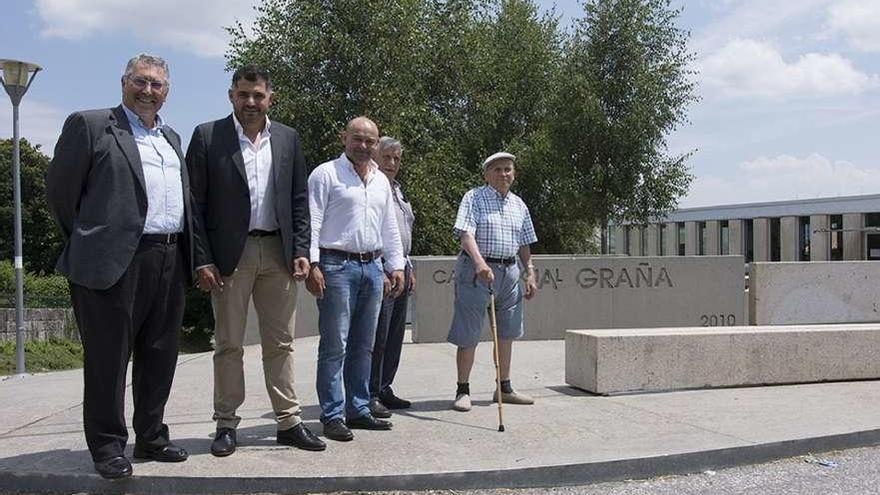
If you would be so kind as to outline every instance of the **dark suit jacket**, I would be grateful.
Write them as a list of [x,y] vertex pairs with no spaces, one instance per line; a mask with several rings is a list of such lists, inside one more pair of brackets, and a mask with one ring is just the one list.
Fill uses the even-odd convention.
[[[232,114],[225,118],[199,125],[194,131],[186,156],[193,196],[201,225],[205,226],[206,238],[197,239],[195,254],[195,266],[214,264],[223,276],[229,276],[238,264],[247,239],[250,217],[250,198],[245,167]],[[306,167],[297,131],[273,120],[270,128],[271,136],[272,168],[275,190],[275,212],[281,234],[284,256],[289,269],[293,269],[292,261],[294,257],[309,257],[310,225]]]
[[[73,283],[95,289],[108,289],[119,280],[131,262],[142,235],[147,213],[147,199],[142,164],[127,116],[121,105],[114,108],[76,112],[70,115],[65,122],[47,172],[47,193],[49,206],[67,241],[55,267]],[[191,198],[188,176],[178,134],[166,126],[163,133],[180,158],[185,212],[184,252],[189,254],[187,275],[191,277],[193,237]]]

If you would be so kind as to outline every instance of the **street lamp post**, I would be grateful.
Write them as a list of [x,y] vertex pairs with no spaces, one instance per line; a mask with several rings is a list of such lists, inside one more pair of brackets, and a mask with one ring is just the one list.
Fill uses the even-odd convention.
[[13,154],[14,220],[14,263],[16,290],[16,374],[20,376],[25,373],[24,348],[23,297],[23,268],[21,212],[20,159],[19,105],[35,76],[41,67],[36,64],[14,60],[0,59],[0,68],[2,68],[2,83],[11,100],[13,108]]

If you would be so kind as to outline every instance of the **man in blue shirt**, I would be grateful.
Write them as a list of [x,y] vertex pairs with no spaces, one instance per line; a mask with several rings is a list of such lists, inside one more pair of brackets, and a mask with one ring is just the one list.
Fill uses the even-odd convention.
[[[490,287],[494,288],[497,329],[499,340],[499,364],[502,390],[496,390],[494,398],[497,402],[499,392],[504,403],[533,404],[533,398],[512,389],[510,382],[510,366],[512,350],[512,341],[522,336],[522,298],[531,299],[537,291],[529,246],[537,240],[528,209],[520,197],[510,191],[515,175],[515,155],[499,151],[483,161],[483,173],[486,185],[472,189],[465,194],[460,204],[454,230],[461,243],[461,251],[455,267],[455,298],[453,319],[447,340],[458,347],[456,357],[458,384],[453,409],[466,412],[471,408],[469,377],[490,297]],[[520,269],[516,262],[517,257],[528,272],[524,284],[520,286]]]

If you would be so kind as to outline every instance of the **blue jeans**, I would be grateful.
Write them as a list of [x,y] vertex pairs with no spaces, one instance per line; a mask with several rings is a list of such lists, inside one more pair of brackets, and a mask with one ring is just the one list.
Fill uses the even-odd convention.
[[336,418],[352,419],[369,414],[371,359],[376,326],[383,294],[383,272],[379,259],[365,263],[345,260],[335,256],[321,253],[321,269],[326,283],[323,298],[317,299],[319,335],[318,359],[316,387],[321,413],[320,420],[325,423]]

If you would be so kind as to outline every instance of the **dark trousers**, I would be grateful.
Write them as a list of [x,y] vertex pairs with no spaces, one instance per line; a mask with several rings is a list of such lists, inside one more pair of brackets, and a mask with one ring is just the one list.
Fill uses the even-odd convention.
[[411,268],[407,266],[404,273],[405,288],[402,294],[396,298],[387,295],[383,300],[378,322],[372,354],[372,364],[370,384],[370,392],[372,397],[379,397],[389,392],[398,368],[400,360],[405,329],[407,308],[410,289],[410,272]]
[[169,444],[167,425],[163,424],[164,412],[175,370],[178,351],[178,333],[182,322],[184,303],[185,262],[179,244],[165,244],[141,241],[131,263],[118,282],[108,289],[98,290],[71,283],[71,299],[84,350],[84,432],[93,460],[98,461],[123,454],[128,437],[124,413],[127,365],[132,357],[133,426],[137,444],[150,448]]

